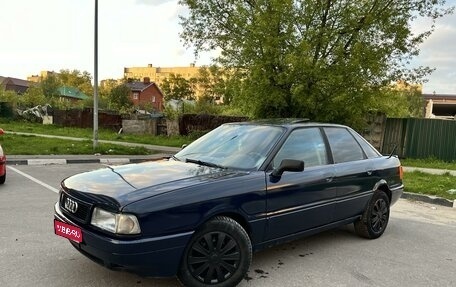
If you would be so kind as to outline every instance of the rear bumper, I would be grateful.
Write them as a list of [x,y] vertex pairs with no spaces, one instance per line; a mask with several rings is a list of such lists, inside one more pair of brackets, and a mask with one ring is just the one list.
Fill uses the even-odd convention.
[[6,156],[1,156],[0,159],[0,176],[3,176],[6,172]]
[[404,186],[402,183],[400,186],[389,189],[391,190],[391,200],[390,204],[391,206],[396,203],[401,196],[402,196],[404,188]]
[[56,203],[54,218],[60,221],[80,227],[82,229],[83,239],[82,243],[77,243],[70,240],[71,244],[80,252],[92,260],[110,269],[124,269],[143,276],[148,276],[167,277],[176,275],[184,249],[193,233],[191,232],[160,237],[136,239],[137,240],[123,240],[113,239],[102,234],[92,232],[73,222],[66,217],[61,211],[58,203]]

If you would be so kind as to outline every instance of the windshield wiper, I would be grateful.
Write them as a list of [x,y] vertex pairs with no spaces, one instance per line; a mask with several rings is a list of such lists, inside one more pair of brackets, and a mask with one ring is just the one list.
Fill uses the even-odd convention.
[[172,155],[171,158],[176,161],[182,161],[174,155]]
[[185,162],[189,163],[193,163],[198,164],[204,166],[212,167],[216,168],[225,169],[227,168],[213,163],[212,163],[199,160],[192,159],[188,158],[186,158]]

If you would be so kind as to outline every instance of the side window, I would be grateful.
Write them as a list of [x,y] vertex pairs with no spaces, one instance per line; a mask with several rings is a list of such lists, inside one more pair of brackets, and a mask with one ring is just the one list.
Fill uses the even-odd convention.
[[319,128],[304,128],[302,129],[298,129],[292,132],[287,139],[275,157],[273,163],[274,168],[278,167],[283,159],[292,159],[304,161],[306,167],[324,165],[328,163],[326,149],[324,141]]
[[381,154],[366,141],[362,136],[357,133],[352,131],[352,133],[353,135],[361,146],[368,157],[369,158],[373,158],[381,156]]
[[330,145],[335,163],[340,163],[352,161],[361,160],[365,158],[362,150],[359,144],[346,128],[324,128],[326,134]]

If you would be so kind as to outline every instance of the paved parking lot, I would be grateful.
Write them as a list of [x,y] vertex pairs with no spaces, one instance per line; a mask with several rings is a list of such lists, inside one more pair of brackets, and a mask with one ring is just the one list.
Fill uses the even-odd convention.
[[[456,209],[401,200],[393,207],[389,225],[384,235],[376,240],[366,240],[358,237],[354,234],[352,225],[262,251],[254,255],[253,262],[248,276],[239,286],[381,286],[456,286]],[[80,254],[64,239],[55,235],[53,231],[53,206],[57,199],[57,190],[62,179],[73,174],[102,167],[100,164],[73,164],[67,165],[33,166],[8,166],[7,171],[7,181],[0,189],[0,286],[148,286],[167,287],[180,286],[176,279],[158,279],[144,278],[124,272],[111,271],[94,263]]]

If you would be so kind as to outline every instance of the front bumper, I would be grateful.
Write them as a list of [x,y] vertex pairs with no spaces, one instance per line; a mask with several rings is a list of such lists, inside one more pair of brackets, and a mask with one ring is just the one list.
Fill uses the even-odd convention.
[[184,249],[191,237],[193,232],[171,235],[167,236],[132,240],[121,240],[111,238],[99,233],[92,232],[75,223],[66,217],[62,212],[58,203],[56,203],[54,209],[55,209],[54,218],[58,220],[82,228],[83,240],[80,244],[70,240],[71,244],[84,255],[96,262],[110,269],[124,269],[143,276],[148,276],[167,277],[176,275]]

